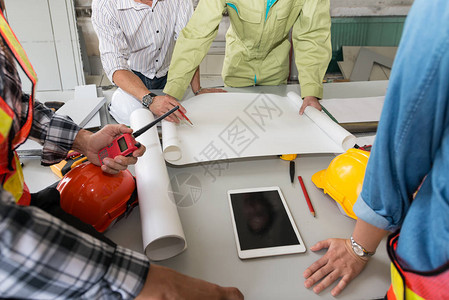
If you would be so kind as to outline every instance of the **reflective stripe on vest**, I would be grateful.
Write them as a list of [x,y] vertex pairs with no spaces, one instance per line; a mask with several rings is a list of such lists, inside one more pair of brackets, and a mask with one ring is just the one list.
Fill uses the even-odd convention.
[[14,153],[13,163],[15,170],[8,173],[4,175],[3,184],[3,189],[7,191],[12,194],[16,201],[20,205],[30,205],[31,196],[27,187],[25,183],[21,165],[16,153]]
[[0,100],[0,144],[4,142],[6,142],[7,137],[11,128],[14,115],[14,114],[11,108],[2,100]]
[[387,249],[389,255],[392,262],[391,267],[391,285],[387,295],[387,300],[401,300],[405,299],[409,300],[436,299],[449,299],[449,262],[436,270],[425,272],[420,272],[406,269],[401,267],[396,256],[396,250],[399,233],[397,233],[390,236],[388,240]]

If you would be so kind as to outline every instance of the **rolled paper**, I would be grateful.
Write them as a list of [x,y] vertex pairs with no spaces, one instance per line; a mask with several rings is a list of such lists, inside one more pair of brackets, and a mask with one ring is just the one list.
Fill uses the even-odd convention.
[[[353,135],[341,126],[336,123],[324,113],[311,106],[305,108],[304,114],[308,117],[324,132],[336,143],[343,148],[344,151],[346,151],[354,146],[356,139],[354,135]],[[287,95],[296,105],[298,109],[302,106],[303,101],[298,94],[290,91]]]
[[162,143],[164,156],[167,161],[176,161],[182,158],[182,153],[180,148],[176,124],[162,119],[162,133],[163,131],[162,139]]
[[[145,253],[150,260],[158,261],[170,258],[180,253],[185,250],[187,246],[185,236],[174,199],[168,174],[156,126],[155,126],[137,138],[137,141],[146,147],[146,151],[144,155],[138,159],[135,169],[143,238],[143,245]],[[147,109],[142,108],[134,111],[130,117],[131,126],[135,131],[154,120],[153,114]]]

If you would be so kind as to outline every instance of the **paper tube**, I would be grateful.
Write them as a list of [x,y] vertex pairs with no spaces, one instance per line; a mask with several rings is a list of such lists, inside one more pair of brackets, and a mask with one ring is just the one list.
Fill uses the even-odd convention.
[[162,143],[164,156],[167,161],[175,161],[181,159],[182,153],[180,148],[177,130],[175,123],[164,120],[162,120],[162,133],[163,131],[162,139]]
[[[135,169],[142,228],[143,242],[144,251],[148,258],[155,261],[167,259],[180,253],[187,247],[185,237],[173,195],[171,192],[171,186],[162,151],[156,127],[154,127],[149,130],[136,139],[147,148],[144,155],[138,159]],[[130,117],[131,128],[137,130],[154,120],[152,113],[147,109],[138,109],[133,112]]]
[[[346,151],[354,146],[356,142],[356,137],[332,120],[326,115],[315,108],[310,106],[305,108],[304,114],[308,117],[322,129],[333,141],[339,145]],[[295,104],[298,110],[298,112],[303,102],[299,95],[293,92],[289,92],[287,95]]]

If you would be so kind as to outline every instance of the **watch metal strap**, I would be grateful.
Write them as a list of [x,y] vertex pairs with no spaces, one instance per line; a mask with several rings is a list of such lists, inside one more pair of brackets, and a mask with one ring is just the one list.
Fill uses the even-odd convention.
[[[355,241],[351,235],[350,239],[352,246],[353,249],[356,254],[356,255],[364,257],[370,257],[374,255],[376,253],[374,252],[369,252],[362,246],[356,242]],[[363,255],[360,255],[355,252],[354,247],[356,247],[362,251]]]

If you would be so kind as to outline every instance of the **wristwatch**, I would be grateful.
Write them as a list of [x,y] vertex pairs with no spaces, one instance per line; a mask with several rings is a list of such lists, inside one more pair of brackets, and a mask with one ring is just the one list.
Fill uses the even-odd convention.
[[154,99],[157,95],[151,92],[149,93],[144,96],[143,96],[142,100],[142,104],[147,108],[152,104]]
[[356,242],[354,240],[352,236],[351,235],[350,239],[352,247],[353,250],[356,255],[363,258],[368,258],[374,255],[376,253],[374,252],[369,252]]

